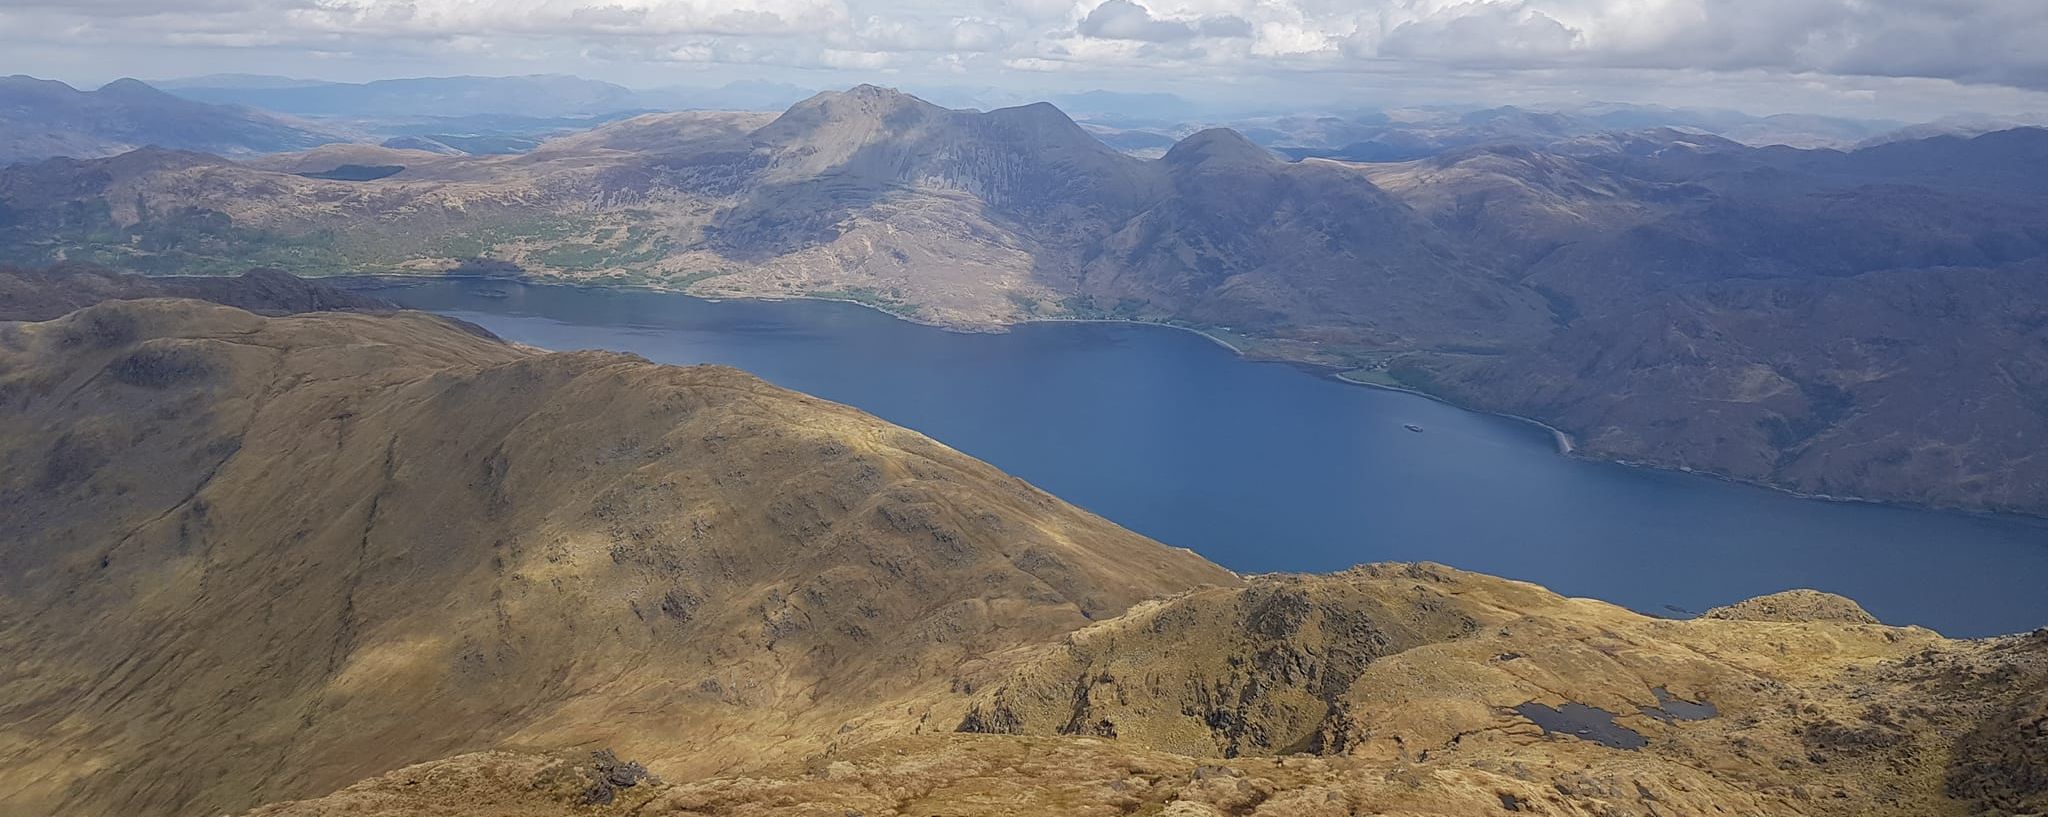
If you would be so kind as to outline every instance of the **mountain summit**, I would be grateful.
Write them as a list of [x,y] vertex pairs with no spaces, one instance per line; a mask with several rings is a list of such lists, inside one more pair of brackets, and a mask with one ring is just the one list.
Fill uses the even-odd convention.
[[1191,135],[1177,143],[1165,154],[1164,161],[1170,165],[1181,166],[1214,163],[1245,165],[1273,164],[1281,161],[1278,156],[1255,144],[1238,132],[1227,128],[1210,128]]

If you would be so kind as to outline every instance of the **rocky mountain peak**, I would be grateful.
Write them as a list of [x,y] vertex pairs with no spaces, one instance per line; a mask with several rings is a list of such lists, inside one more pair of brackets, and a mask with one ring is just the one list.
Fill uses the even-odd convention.
[[900,132],[916,124],[949,113],[944,109],[901,91],[863,84],[842,92],[824,92],[797,103],[755,134],[757,141],[772,144],[818,141],[830,143],[864,142],[889,133]]
[[841,116],[911,109],[945,110],[915,96],[896,89],[861,83],[845,91],[824,92],[798,103],[789,110],[789,114],[814,110]]
[[1226,128],[1210,128],[1196,133],[1182,140],[1167,152],[1163,160],[1172,166],[1190,166],[1227,164],[1250,165],[1280,163],[1279,158],[1234,130]]

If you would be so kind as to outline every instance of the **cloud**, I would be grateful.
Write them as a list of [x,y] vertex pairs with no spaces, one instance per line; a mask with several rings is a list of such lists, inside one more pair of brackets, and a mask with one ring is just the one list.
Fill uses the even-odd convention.
[[470,54],[572,74],[601,59],[616,76],[630,75],[631,64],[769,67],[794,71],[1011,72],[1158,78],[1163,82],[1294,82],[1301,76],[1451,78],[1498,87],[1559,84],[1564,74],[1632,77],[1649,86],[1676,77],[1749,83],[1761,76],[1815,78],[1841,88],[1870,77],[2048,90],[2048,0],[0,0],[0,48],[15,54],[68,54],[61,64],[161,75],[142,55],[193,54],[170,62],[225,71],[270,71],[281,61],[356,60],[358,74],[388,71],[397,61],[470,72]]
[[873,51],[918,52],[940,52],[956,54],[970,54],[997,51],[1010,44],[1011,39],[1007,30],[995,22],[973,18],[962,18],[927,20],[902,20],[871,16],[857,27],[828,33],[826,39],[836,47],[858,48]]
[[847,23],[851,15],[840,0],[495,0],[487,3],[470,0],[315,0],[313,6],[292,11],[288,17],[298,25],[331,32],[419,37],[521,35],[645,37],[701,34],[728,36],[772,36],[821,31]]
[[1584,34],[1539,11],[1509,5],[1481,5],[1457,9],[1455,13],[1441,13],[1399,24],[1378,45],[1377,56],[1437,59],[1469,63],[1510,64],[1527,61],[1547,61],[1570,56]]
[[1709,71],[1767,70],[1860,76],[1920,77],[2048,89],[2048,3],[2041,0],[1616,0],[1416,0],[1407,4],[1384,0],[1380,25],[1360,27],[1345,44],[1353,56],[1461,65],[1539,69],[1571,67],[1691,69]]
[[1146,8],[1130,0],[1106,0],[1087,14],[1077,27],[1081,34],[1097,38],[1165,42],[1189,39],[1196,36],[1195,27],[1185,22],[1155,19]]
[[891,54],[884,52],[869,52],[826,49],[820,55],[822,65],[834,68],[860,70],[877,70],[888,66],[892,61]]
[[1196,26],[1198,32],[1204,37],[1229,38],[1237,38],[1252,37],[1253,28],[1250,22],[1240,17],[1226,15],[1202,19]]
[[1190,19],[1164,19],[1154,16],[1150,10],[1132,0],[1105,0],[1082,18],[1077,27],[1078,33],[1089,37],[1164,43],[1189,40],[1199,37],[1249,37],[1253,31],[1250,22],[1240,17],[1226,15]]

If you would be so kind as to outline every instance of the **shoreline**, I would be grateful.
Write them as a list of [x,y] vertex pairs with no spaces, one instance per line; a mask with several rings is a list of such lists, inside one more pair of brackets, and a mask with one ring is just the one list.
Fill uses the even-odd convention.
[[[971,326],[923,320],[859,300],[809,295],[708,297],[673,288],[638,284],[595,284],[481,275],[392,273],[328,276],[324,278],[375,282],[396,279],[424,282],[436,280],[482,281],[541,286],[561,286],[592,290],[632,290],[680,295],[708,302],[743,301],[810,301],[843,303],[862,307],[903,322],[961,334],[988,334],[1005,332],[1014,326],[1036,323],[1087,323],[1120,324],[1170,329],[1195,334],[1229,351],[1245,362],[1283,363],[1344,384],[1412,395],[1463,411],[1522,422],[1550,433],[1557,455],[1649,471],[1704,477],[1806,500],[1980,516],[2016,518],[2048,523],[2048,513],[1976,508],[1865,497],[1812,493],[1766,482],[1716,472],[1635,460],[1589,455],[1580,450],[1569,434],[1535,418],[1472,407],[1412,388],[1367,382],[1344,377],[1341,369],[1327,365],[1276,358],[1256,358],[1223,339],[1198,328],[1164,322],[1113,318],[1032,318],[1008,324]],[[217,277],[213,276],[163,276],[168,277]]]
[[1178,330],[1198,335],[1227,350],[1247,360],[1252,360],[1244,350],[1220,337],[1198,328],[1169,323],[1128,319],[1106,318],[1030,318],[1010,325],[1069,323],[1090,323],[1150,326]]
[[[1368,382],[1345,377],[1342,372],[1333,372],[1330,377],[1346,384],[1413,395],[1461,410],[1519,421],[1535,426],[1550,433],[1558,454],[1585,459],[1596,459],[1579,455],[1575,444],[1569,434],[1541,421],[1521,415],[1485,410],[1459,404],[1433,394],[1407,387]],[[1619,460],[1600,460],[1619,463]]]
[[1525,422],[1550,432],[1558,445],[1558,453],[1572,458],[1642,470],[1708,478],[1727,483],[1761,489],[1799,499],[1848,504],[1861,504],[1910,510],[1983,516],[2020,518],[2048,522],[2048,513],[2033,513],[2017,510],[2000,510],[1808,492],[1757,480],[1683,466],[1666,465],[1648,461],[1585,454],[1577,448],[1569,434],[1538,420],[1520,415],[1474,408],[1425,392],[1410,388],[1350,379],[1339,372],[1332,377],[1347,384],[1403,393],[1427,399],[1461,410]]

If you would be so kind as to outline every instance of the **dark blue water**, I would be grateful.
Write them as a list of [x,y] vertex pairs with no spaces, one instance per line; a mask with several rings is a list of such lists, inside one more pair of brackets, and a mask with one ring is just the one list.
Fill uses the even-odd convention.
[[1955,636],[2018,632],[2048,623],[2048,522],[1811,500],[1701,477],[1560,457],[1548,433],[1525,423],[1466,411],[1405,394],[1348,385],[1288,365],[1245,361],[1201,336],[1165,328],[1115,324],[1034,324],[1003,334],[960,334],[909,324],[855,305],[807,301],[714,303],[667,294],[441,280],[378,292],[404,304],[471,320],[515,341],[553,349],[601,348],[634,352],[663,363],[721,363],[745,369],[781,385],[852,405],[925,433],[1147,536],[1194,550],[1238,571],[1328,571],[1374,560],[1425,560],[1537,582],[1567,594],[1600,598],[1656,614],[1693,611],[1787,588],[1811,587],[1851,596],[1887,622],[1922,624]]

